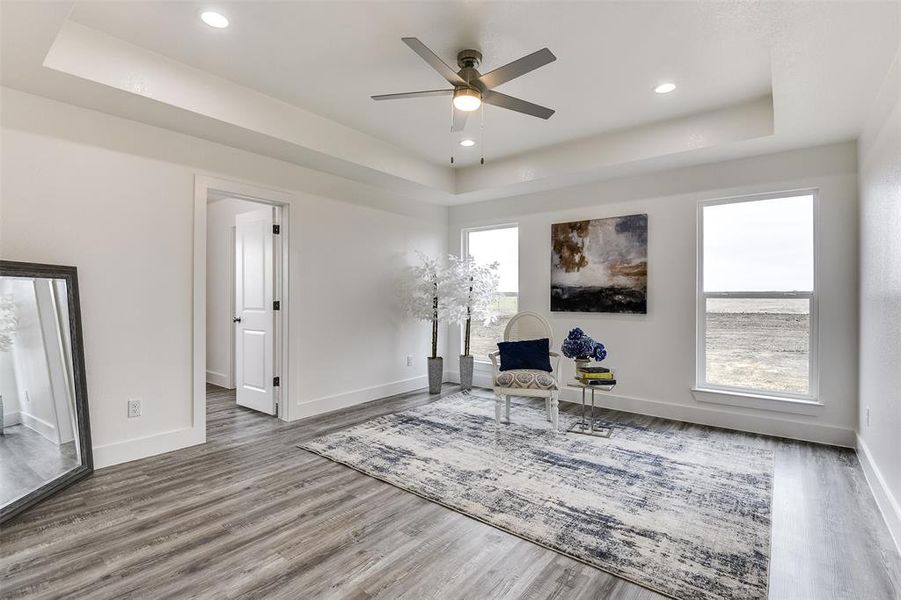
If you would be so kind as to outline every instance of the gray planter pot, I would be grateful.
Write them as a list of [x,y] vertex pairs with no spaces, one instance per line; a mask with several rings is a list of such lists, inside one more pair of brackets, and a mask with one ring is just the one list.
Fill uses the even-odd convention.
[[443,377],[443,357],[432,358],[430,356],[427,360],[428,366],[429,394],[437,394],[441,392]]
[[474,357],[470,355],[460,355],[460,382],[462,390],[471,390],[472,386],[473,373]]

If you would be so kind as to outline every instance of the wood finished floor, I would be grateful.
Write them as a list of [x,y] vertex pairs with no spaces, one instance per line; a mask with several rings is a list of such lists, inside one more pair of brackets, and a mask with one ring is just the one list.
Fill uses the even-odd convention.
[[[378,416],[434,400],[424,393],[413,393],[290,424],[235,406],[232,392],[210,386],[208,393],[208,444],[105,469],[8,523],[0,534],[0,596],[7,598],[272,598],[369,600],[374,599],[543,599],[548,598],[646,600],[662,596],[503,532],[295,447],[298,442]],[[605,410],[605,418],[671,429],[682,429],[774,449],[776,455],[770,598],[792,600],[876,600],[901,598],[901,563],[875,505],[853,451],[710,428]]]

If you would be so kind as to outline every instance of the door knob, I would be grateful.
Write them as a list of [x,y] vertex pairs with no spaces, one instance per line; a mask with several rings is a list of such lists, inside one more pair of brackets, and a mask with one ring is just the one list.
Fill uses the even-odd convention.
[[234,323],[238,323],[242,322],[242,318],[240,317],[234,317],[233,320]]

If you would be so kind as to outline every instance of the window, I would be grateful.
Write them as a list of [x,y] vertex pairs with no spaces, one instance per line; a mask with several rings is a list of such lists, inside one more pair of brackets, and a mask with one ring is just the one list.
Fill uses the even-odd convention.
[[475,321],[471,324],[470,351],[475,360],[487,362],[489,353],[497,350],[497,342],[503,339],[503,333],[508,321],[518,310],[518,228],[515,224],[483,228],[463,230],[463,254],[472,257],[477,264],[486,265],[497,261],[499,277],[499,292],[496,304],[498,318],[494,323],[486,325]]
[[711,202],[702,205],[700,211],[698,322],[698,388],[811,400],[816,396],[816,296],[814,282],[814,194],[810,192]]

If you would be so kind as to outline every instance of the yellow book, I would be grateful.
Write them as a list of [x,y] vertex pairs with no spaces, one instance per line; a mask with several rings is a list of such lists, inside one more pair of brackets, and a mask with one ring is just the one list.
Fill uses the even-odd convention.
[[579,377],[583,379],[606,380],[610,380],[614,379],[614,375],[612,372],[602,373],[588,373],[579,371]]

